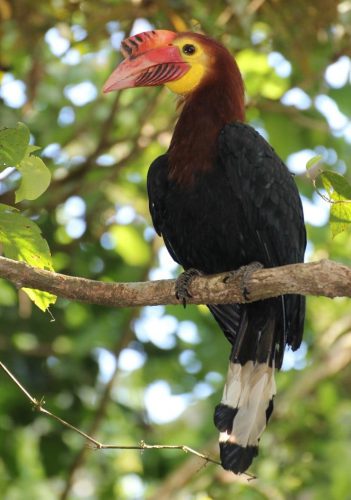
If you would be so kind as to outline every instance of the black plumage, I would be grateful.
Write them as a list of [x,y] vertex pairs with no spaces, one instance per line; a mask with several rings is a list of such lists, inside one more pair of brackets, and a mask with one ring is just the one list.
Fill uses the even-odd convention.
[[[181,111],[168,152],[154,161],[149,170],[148,187],[151,214],[156,231],[162,236],[172,257],[187,270],[193,267],[207,274],[231,271],[255,262],[271,267],[303,261],[306,240],[301,202],[292,176],[267,142],[253,129],[244,123],[245,115],[244,84],[236,61],[222,44],[200,33],[179,33],[157,30],[130,37],[122,45],[125,59],[112,74],[104,86],[104,92],[133,87],[165,84],[180,96]],[[222,400],[215,410],[214,420],[219,432],[221,459],[224,468],[239,474],[247,469],[258,452],[258,442],[272,412],[275,392],[274,370],[281,367],[286,344],[296,350],[302,341],[305,302],[302,296],[291,295],[247,304],[207,305],[231,345],[230,360]]]
[[[186,185],[181,184],[171,178],[168,154],[159,157],[152,164],[149,170],[147,182],[151,215],[157,233],[163,237],[166,247],[175,261],[182,265],[184,269],[195,268],[207,274],[230,271],[257,261],[268,267],[303,262],[306,240],[301,202],[293,177],[268,143],[250,126],[237,122],[225,126],[221,131],[218,139],[216,159],[212,168],[195,176],[193,182]],[[303,296],[289,295],[248,304],[208,305],[211,312],[232,346],[230,360],[243,366],[249,361],[266,364],[280,369],[286,344],[297,350],[301,342],[304,318],[305,302]],[[221,443],[223,467],[242,473],[250,464],[257,451],[257,445],[242,446],[235,443]],[[237,409],[222,403],[216,407],[215,422],[220,431],[230,434]],[[270,396],[265,407],[267,421],[272,411],[273,404]]]

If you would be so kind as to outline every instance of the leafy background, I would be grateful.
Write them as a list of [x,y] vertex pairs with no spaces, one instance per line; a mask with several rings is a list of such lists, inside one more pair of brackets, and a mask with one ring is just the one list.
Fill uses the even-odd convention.
[[[349,230],[332,239],[329,224],[329,206],[316,193],[305,169],[306,161],[319,154],[327,167],[348,177],[351,135],[350,108],[351,5],[349,1],[318,0],[293,2],[273,0],[164,1],[0,0],[2,51],[0,59],[0,126],[15,127],[20,120],[31,130],[31,142],[44,148],[35,154],[43,159],[53,174],[48,191],[35,201],[22,200],[15,207],[38,224],[50,247],[55,271],[102,280],[133,281],[176,276],[180,270],[174,265],[151,227],[145,188],[146,171],[152,159],[166,149],[176,117],[174,96],[165,89],[138,89],[107,96],[101,94],[102,85],[119,60],[118,49],[123,36],[153,27],[177,30],[200,29],[221,40],[236,56],[246,82],[248,121],[266,136],[294,173],[304,202],[309,242],[307,260],[328,257],[350,265],[351,239]],[[200,459],[175,451],[90,451],[79,436],[32,411],[28,402],[4,373],[0,373],[0,488],[5,499],[141,499],[146,498],[205,499],[240,498],[351,499],[351,395],[351,320],[349,300],[310,297],[303,346],[297,354],[287,353],[284,369],[278,376],[278,393],[275,415],[262,438],[260,454],[251,470],[259,479],[248,483],[214,465],[204,466]],[[135,444],[144,439],[148,443],[185,444],[217,456],[216,433],[212,421],[213,408],[220,400],[229,349],[205,307],[164,307],[116,310],[60,300],[50,308],[55,320],[32,305],[28,297],[0,279],[0,357],[35,397],[44,396],[49,409],[106,443]],[[0,203],[15,206],[15,192],[21,181],[19,172],[5,170],[0,177]]]

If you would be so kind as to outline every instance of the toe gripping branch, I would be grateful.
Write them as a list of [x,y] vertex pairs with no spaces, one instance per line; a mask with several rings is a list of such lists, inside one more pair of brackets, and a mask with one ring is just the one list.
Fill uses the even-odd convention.
[[223,282],[228,283],[233,281],[240,280],[241,284],[241,292],[246,302],[250,300],[250,293],[249,284],[252,274],[256,271],[265,267],[259,262],[256,261],[241,267],[237,270],[232,271],[228,273],[228,275],[224,278]]
[[187,299],[192,297],[189,291],[189,287],[191,283],[195,277],[202,276],[204,273],[194,268],[190,268],[182,273],[177,279],[175,284],[176,298],[182,303],[184,308],[186,307],[187,303]]

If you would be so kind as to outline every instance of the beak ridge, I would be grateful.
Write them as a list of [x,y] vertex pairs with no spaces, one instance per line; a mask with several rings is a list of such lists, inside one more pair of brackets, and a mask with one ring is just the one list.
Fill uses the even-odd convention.
[[121,51],[125,58],[113,72],[106,82],[103,88],[104,93],[127,88],[145,86],[157,86],[178,79],[186,73],[190,66],[183,61],[179,49],[171,43],[178,34],[164,30],[157,30],[136,35],[127,39],[123,42]]

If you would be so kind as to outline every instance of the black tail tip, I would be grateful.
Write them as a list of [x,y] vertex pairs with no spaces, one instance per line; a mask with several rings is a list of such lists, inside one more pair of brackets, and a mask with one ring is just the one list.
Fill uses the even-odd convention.
[[225,442],[220,444],[220,455],[222,466],[225,470],[229,470],[237,474],[244,473],[248,469],[251,464],[253,460],[258,454],[258,446],[251,446],[243,447],[235,443]]
[[214,414],[214,422],[217,428],[221,432],[226,432],[230,434],[232,430],[233,424],[234,419],[238,411],[238,408],[233,408],[221,403],[216,406]]

